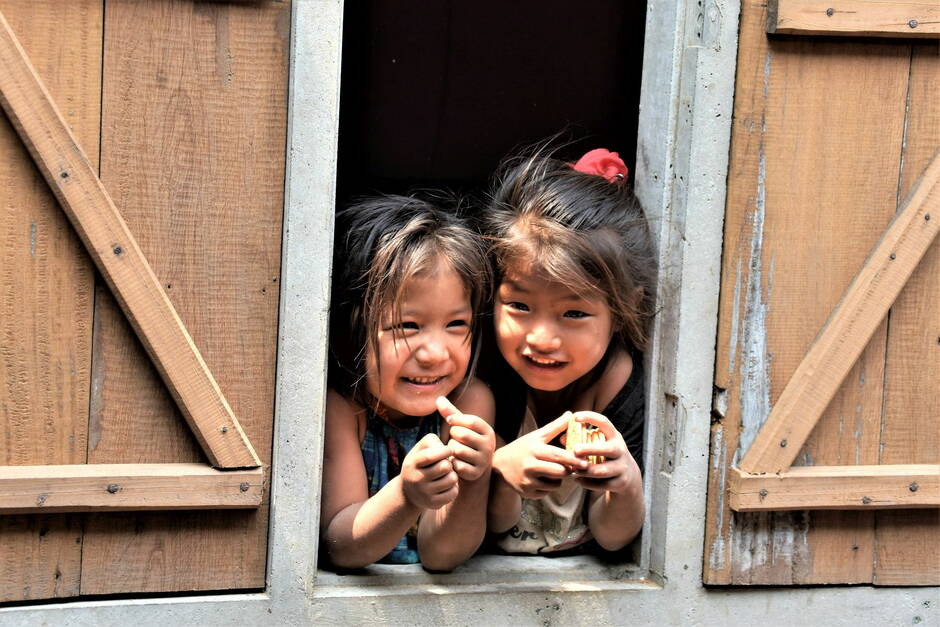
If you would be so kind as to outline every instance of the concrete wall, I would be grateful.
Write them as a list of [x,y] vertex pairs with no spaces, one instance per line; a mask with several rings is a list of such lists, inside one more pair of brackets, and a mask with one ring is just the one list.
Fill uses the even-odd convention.
[[708,449],[722,228],[739,4],[730,0],[649,0],[638,167],[638,193],[656,220],[662,271],[658,299],[661,307],[649,360],[653,455],[648,464],[647,491],[651,503],[638,567],[598,568],[593,559],[480,558],[450,576],[427,575],[417,567],[374,567],[370,576],[341,577],[316,573],[317,525],[325,375],[325,344],[334,186],[342,0],[294,0],[288,181],[285,215],[278,378],[268,589],[262,593],[159,599],[84,602],[0,610],[0,624],[114,625],[221,624],[358,624],[367,622],[432,625],[675,624],[798,623],[837,625],[940,624],[939,589],[851,587],[749,589],[707,589],[701,584]]

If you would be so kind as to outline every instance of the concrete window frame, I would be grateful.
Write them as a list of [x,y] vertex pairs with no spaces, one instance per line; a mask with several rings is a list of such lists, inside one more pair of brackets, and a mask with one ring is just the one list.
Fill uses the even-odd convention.
[[510,623],[522,625],[563,623],[642,624],[725,623],[729,615],[740,621],[784,622],[795,608],[829,625],[853,624],[862,616],[871,624],[937,619],[936,588],[831,587],[761,589],[761,593],[706,589],[701,583],[717,305],[740,0],[648,0],[637,163],[637,193],[653,219],[661,270],[658,285],[658,307],[647,371],[651,421],[647,434],[647,516],[637,568],[599,572],[591,560],[567,559],[550,568],[542,558],[479,557],[459,573],[437,576],[390,567],[366,578],[320,575],[316,570],[331,255],[337,147],[343,0],[293,0],[292,11],[288,141],[276,391],[275,439],[270,478],[271,499],[267,585],[263,592],[53,603],[0,609],[0,624],[113,625],[373,623],[425,624]]

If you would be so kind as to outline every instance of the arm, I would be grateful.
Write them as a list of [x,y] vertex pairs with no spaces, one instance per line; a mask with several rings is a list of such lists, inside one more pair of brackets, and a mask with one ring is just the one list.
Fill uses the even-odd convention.
[[487,503],[491,461],[495,444],[493,428],[494,404],[491,391],[482,383],[474,379],[456,401],[460,405],[460,411],[445,398],[438,399],[438,407],[447,424],[442,429],[442,435],[453,452],[453,466],[458,476],[458,494],[454,501],[437,510],[425,512],[421,517],[418,533],[418,548],[422,563],[427,569],[444,571],[452,569],[465,561],[477,550],[485,535]]
[[604,434],[608,441],[581,445],[575,451],[575,455],[582,458],[592,455],[603,455],[606,459],[603,463],[593,465],[578,473],[578,483],[592,492],[588,514],[588,523],[592,533],[600,546],[609,551],[617,550],[624,547],[635,537],[642,527],[645,511],[641,474],[638,465],[629,452],[622,436],[605,416],[593,412],[577,412],[576,420],[595,424]]
[[[370,499],[357,429],[360,409],[330,389],[327,399],[323,489],[321,505],[321,538],[333,564],[340,567],[353,568],[373,563],[387,554],[414,523],[423,510],[421,505],[440,507],[449,495],[434,492],[446,485],[446,474],[440,474],[446,465],[449,472],[448,450],[434,435],[422,440],[405,459],[411,459],[410,470],[421,474],[428,488],[428,498],[414,497],[414,476],[410,477],[404,464],[401,476],[395,477]],[[439,446],[425,441],[432,437]]]
[[586,469],[588,464],[565,450],[549,443],[566,430],[570,414],[566,413],[554,421],[503,446],[494,453],[493,462],[494,483],[490,505],[492,512],[489,517],[492,532],[506,531],[518,521],[521,508],[521,497],[533,499],[542,498],[559,487],[563,478],[569,475],[572,469]]

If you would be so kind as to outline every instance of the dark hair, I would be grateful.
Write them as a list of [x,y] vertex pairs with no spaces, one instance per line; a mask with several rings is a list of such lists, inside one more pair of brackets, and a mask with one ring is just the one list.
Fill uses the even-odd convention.
[[[330,351],[333,358],[329,370],[329,385],[338,392],[366,406],[374,403],[364,386],[367,347],[378,353],[377,331],[384,315],[397,316],[406,284],[412,277],[433,271],[445,262],[456,272],[466,289],[472,310],[469,333],[473,341],[473,356],[467,375],[472,373],[478,351],[477,318],[487,300],[491,281],[482,238],[464,222],[460,200],[443,196],[424,199],[413,196],[390,195],[363,199],[337,214],[334,250],[330,330]],[[438,203],[449,203],[450,210],[441,209]]]
[[606,299],[613,316],[616,338],[625,347],[646,348],[647,324],[653,313],[652,287],[656,266],[646,217],[630,186],[621,182],[610,182],[601,176],[576,171],[568,164],[553,157],[546,147],[542,146],[526,156],[510,158],[502,163],[495,176],[489,204],[484,220],[498,283],[508,268],[535,273],[564,285],[574,291]]

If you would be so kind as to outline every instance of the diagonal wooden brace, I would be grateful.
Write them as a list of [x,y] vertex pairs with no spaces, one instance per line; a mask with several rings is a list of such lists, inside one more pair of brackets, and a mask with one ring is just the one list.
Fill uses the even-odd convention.
[[49,95],[4,17],[0,12],[0,103],[119,303],[211,463],[218,468],[256,468],[261,463],[216,382],[113,202]]
[[835,308],[813,344],[779,397],[766,421],[740,464],[740,469],[746,473],[781,473],[789,469],[810,433],[916,267],[940,231],[940,151],[933,158],[915,187],[905,207],[896,216]]

